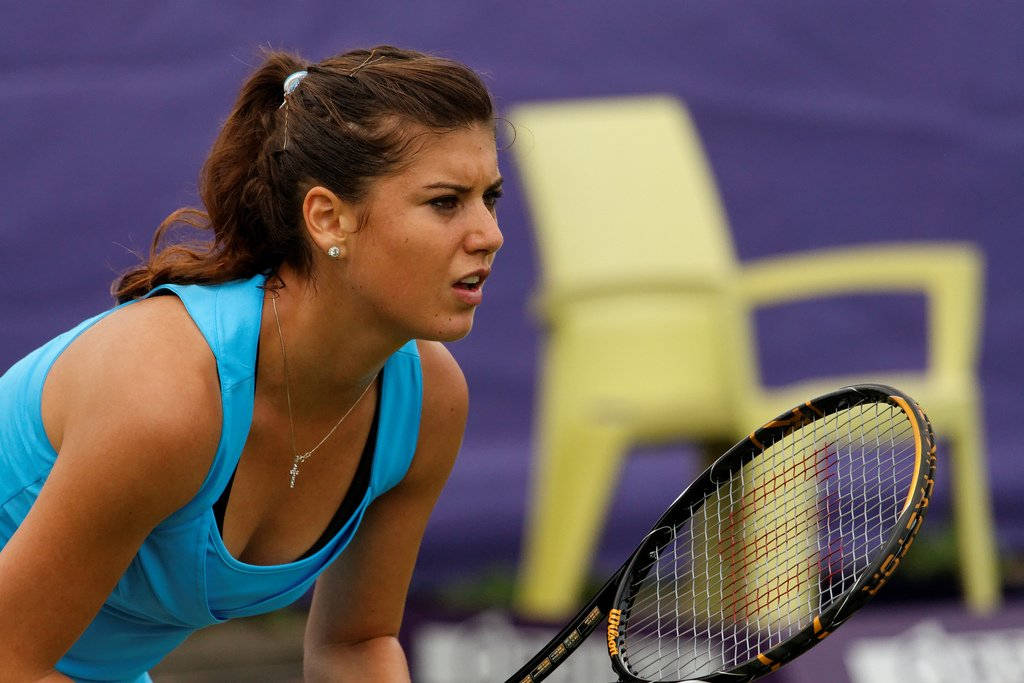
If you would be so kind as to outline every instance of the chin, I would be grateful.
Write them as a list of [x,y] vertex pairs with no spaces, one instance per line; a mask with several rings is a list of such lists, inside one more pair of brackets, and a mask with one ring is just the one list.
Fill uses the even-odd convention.
[[452,342],[457,341],[467,336],[470,332],[473,326],[473,318],[472,313],[465,317],[461,316],[452,318],[444,325],[440,327],[434,327],[428,333],[425,329],[425,334],[416,337],[425,340],[445,342]]
[[457,341],[467,336],[471,330],[472,325],[465,328],[457,330],[446,330],[431,338],[432,341],[451,342]]

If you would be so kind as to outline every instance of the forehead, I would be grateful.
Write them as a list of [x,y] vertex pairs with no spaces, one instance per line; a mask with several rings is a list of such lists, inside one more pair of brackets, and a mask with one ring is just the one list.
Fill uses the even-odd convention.
[[457,181],[462,184],[473,185],[480,183],[490,184],[498,177],[498,169],[495,136],[493,129],[483,124],[477,124],[451,131],[439,132],[424,130],[413,135],[407,162],[393,180],[403,185],[420,186],[441,180]]

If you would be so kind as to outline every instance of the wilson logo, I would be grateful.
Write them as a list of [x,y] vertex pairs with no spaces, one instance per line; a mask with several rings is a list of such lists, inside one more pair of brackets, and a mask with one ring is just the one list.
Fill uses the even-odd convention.
[[617,646],[617,641],[619,634],[619,629],[621,613],[620,609],[612,609],[609,613],[608,619],[607,642],[610,655],[614,656],[619,654]]

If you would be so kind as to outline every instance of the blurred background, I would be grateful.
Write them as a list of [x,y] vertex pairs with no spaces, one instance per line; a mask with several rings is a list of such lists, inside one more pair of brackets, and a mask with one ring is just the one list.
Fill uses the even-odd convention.
[[[812,251],[910,243],[949,244],[978,268],[977,316],[951,328],[969,365],[959,369],[981,438],[978,448],[964,449],[936,423],[940,444],[936,499],[918,542],[897,577],[861,616],[770,680],[889,681],[1013,681],[1024,668],[1024,467],[1019,464],[1024,325],[1021,219],[1024,213],[1024,6],[1006,2],[721,0],[560,3],[451,0],[413,3],[309,0],[295,3],[5,3],[0,31],[0,117],[4,158],[0,176],[0,369],[91,314],[110,306],[109,283],[149,245],[153,228],[176,207],[194,203],[198,169],[244,78],[260,60],[259,47],[291,49],[314,61],[348,49],[389,42],[462,60],[483,74],[508,125],[499,125],[506,192],[499,209],[505,240],[471,336],[450,346],[469,379],[472,407],[462,453],[427,531],[412,588],[403,636],[417,681],[500,681],[554,632],[542,624],[560,619],[523,610],[515,585],[530,502],[532,462],[538,457],[538,406],[550,367],[543,354],[558,322],[542,319],[530,302],[551,277],[541,266],[542,215],[521,170],[540,137],[515,119],[523,103],[666,94],[688,110],[724,221],[716,230],[728,240],[726,273]],[[868,286],[824,298],[779,299],[744,313],[752,372],[746,383],[770,391],[824,377],[892,377],[894,373],[929,373],[935,361],[933,300],[925,287],[884,292]],[[643,533],[725,439],[665,435],[627,442],[583,583],[599,581],[622,562]],[[153,673],[156,680],[295,680],[303,614],[296,609],[199,633]],[[965,604],[955,500],[994,523],[998,593]],[[987,467],[981,498],[955,499],[951,452]],[[611,680],[598,639],[595,650],[555,681]],[[652,198],[637,193],[605,197],[617,215],[650,212]],[[632,224],[600,234],[621,249],[651,249]],[[659,196],[668,225],[684,225],[670,197]],[[929,288],[961,286],[930,269]],[[574,250],[585,261],[589,244],[582,231]],[[592,204],[581,215],[601,214]]]

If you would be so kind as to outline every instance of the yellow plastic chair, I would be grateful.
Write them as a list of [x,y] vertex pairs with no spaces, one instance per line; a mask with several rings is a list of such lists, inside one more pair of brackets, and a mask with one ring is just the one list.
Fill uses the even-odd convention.
[[[991,508],[986,480],[975,369],[980,321],[982,261],[968,244],[923,243],[826,250],[739,264],[697,132],[682,104],[669,96],[535,103],[516,107],[509,116],[519,131],[514,145],[538,241],[542,279],[534,304],[545,326],[532,489],[517,600],[521,613],[538,618],[558,618],[575,608],[624,455],[636,444],[678,441],[705,443],[714,451],[796,403],[844,384],[867,380],[898,385],[928,409],[939,438],[950,441],[955,521],[966,601],[977,611],[991,610],[1000,599]],[[843,292],[912,291],[927,295],[929,316],[929,365],[923,374],[832,377],[774,390],[759,385],[749,311],[757,306]]]

